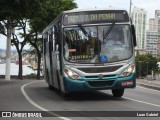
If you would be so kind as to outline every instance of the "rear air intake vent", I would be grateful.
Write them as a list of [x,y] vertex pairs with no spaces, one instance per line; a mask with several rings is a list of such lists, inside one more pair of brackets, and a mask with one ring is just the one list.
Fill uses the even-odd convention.
[[114,80],[110,81],[87,81],[88,84],[92,87],[99,87],[112,86],[114,82]]

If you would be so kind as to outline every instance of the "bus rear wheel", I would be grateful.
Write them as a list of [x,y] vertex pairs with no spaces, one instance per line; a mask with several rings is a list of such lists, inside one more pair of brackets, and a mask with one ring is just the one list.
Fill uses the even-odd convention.
[[122,89],[112,89],[112,93],[114,97],[122,97],[124,93],[124,88]]

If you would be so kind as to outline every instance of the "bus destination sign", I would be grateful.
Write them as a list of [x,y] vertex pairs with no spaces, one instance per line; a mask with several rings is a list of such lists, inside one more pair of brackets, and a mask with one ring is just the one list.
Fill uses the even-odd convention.
[[114,22],[125,22],[129,20],[130,19],[126,19],[126,16],[128,15],[124,15],[128,13],[124,12],[110,12],[106,11],[108,12],[101,11],[103,12],[97,11],[99,12],[88,12],[90,13],[86,12],[73,13],[69,13],[64,16],[64,25],[69,25],[82,24],[99,23]]

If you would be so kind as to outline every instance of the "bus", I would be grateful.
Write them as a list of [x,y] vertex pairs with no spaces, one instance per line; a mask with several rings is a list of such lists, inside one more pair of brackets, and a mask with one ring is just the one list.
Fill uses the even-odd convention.
[[[135,88],[136,84],[136,80],[134,47],[136,46],[136,39],[134,26],[126,10],[105,9],[101,10],[102,9],[97,10],[74,10],[64,11],[46,27],[43,31],[43,45],[44,75],[50,89],[54,88],[64,95],[74,92],[81,92],[99,90],[111,90],[114,97],[121,97],[124,93],[124,89],[129,88]],[[114,40],[118,33],[121,41],[114,44],[108,43],[110,40],[114,41]]]

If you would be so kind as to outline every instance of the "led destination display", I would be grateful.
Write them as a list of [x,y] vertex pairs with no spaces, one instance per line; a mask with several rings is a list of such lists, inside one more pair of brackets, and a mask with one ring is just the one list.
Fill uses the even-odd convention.
[[95,23],[99,23],[112,22],[116,21],[114,22],[125,22],[129,21],[129,18],[126,16],[128,16],[126,12],[122,11],[93,11],[91,12],[86,12],[70,13],[69,15],[69,13],[64,16],[64,25],[69,25],[80,24]]

